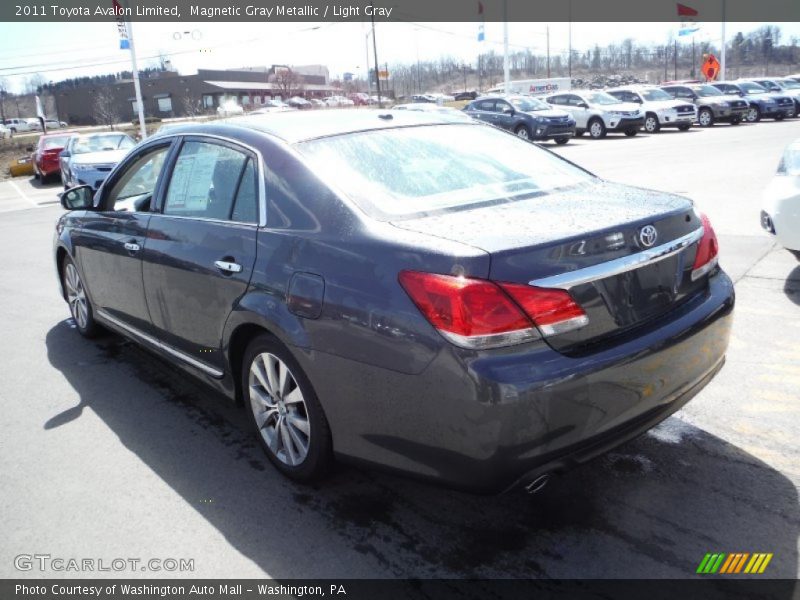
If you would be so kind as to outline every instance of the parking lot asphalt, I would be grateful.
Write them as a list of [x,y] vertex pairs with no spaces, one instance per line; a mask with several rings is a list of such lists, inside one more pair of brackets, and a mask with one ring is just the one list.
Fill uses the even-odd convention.
[[[685,193],[709,213],[721,240],[721,264],[736,281],[737,309],[727,364],[715,380],[684,408],[655,429],[598,460],[556,478],[538,495],[472,496],[363,469],[340,465],[325,483],[312,487],[290,484],[271,467],[248,430],[244,413],[134,344],[113,335],[87,342],[74,331],[66,305],[58,296],[51,251],[53,224],[61,208],[50,203],[59,189],[0,183],[0,329],[3,333],[0,438],[0,577],[271,577],[279,580],[300,577],[688,577],[707,552],[769,552],[775,554],[764,576],[792,578],[798,575],[800,391],[800,263],[759,230],[759,194],[774,172],[784,145],[800,136],[800,120],[627,138],[577,139],[556,151],[604,177],[631,184]],[[65,572],[17,571],[14,556],[34,553],[80,558],[194,559],[194,572]]]

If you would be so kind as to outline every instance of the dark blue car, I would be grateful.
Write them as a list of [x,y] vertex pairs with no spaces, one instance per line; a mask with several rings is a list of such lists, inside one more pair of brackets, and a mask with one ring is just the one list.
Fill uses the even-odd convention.
[[766,88],[754,82],[748,81],[736,81],[734,82],[716,82],[711,84],[724,93],[732,95],[738,95],[747,101],[750,107],[745,119],[752,123],[757,122],[764,118],[769,118],[777,120],[795,116],[794,100],[786,95],[769,92]]
[[733,284],[717,264],[717,241],[711,225],[686,198],[608,183],[546,150],[485,124],[408,111],[327,111],[316,113],[284,113],[176,128],[138,144],[96,192],[84,185],[61,195],[67,212],[58,220],[53,253],[63,293],[79,332],[90,337],[102,326],[134,340],[244,404],[269,459],[287,476],[305,481],[324,475],[334,457],[362,461],[474,491],[498,491],[518,485],[536,490],[549,474],[580,464],[649,429],[685,404],[714,377],[724,362],[734,302]]

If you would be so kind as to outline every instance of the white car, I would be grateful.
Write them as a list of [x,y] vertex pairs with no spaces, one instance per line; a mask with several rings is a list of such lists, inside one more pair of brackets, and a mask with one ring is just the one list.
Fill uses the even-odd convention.
[[786,148],[779,164],[777,172],[765,191],[762,200],[761,225],[768,232],[776,236],[778,242],[800,259],[800,138]]
[[32,131],[31,127],[27,119],[19,118],[9,118],[4,121],[5,126],[8,127],[12,134],[27,132]]
[[29,131],[42,131],[42,126],[40,120],[37,118],[30,118],[26,119],[28,123],[29,127]]
[[644,114],[639,105],[634,103],[623,102],[605,92],[590,90],[575,90],[547,96],[546,101],[550,104],[566,111],[572,115],[576,122],[576,137],[588,131],[592,138],[597,139],[605,137],[608,132],[623,132],[627,137],[635,136],[644,123]]
[[644,131],[648,133],[656,133],[663,127],[676,127],[683,132],[690,129],[696,117],[696,109],[693,103],[682,100],[677,100],[656,86],[636,85],[605,90],[611,95],[623,102],[637,103],[644,113]]
[[46,119],[45,123],[47,130],[64,128],[68,126],[67,123],[53,119]]
[[233,116],[239,116],[244,114],[244,110],[242,106],[241,106],[235,102],[229,101],[231,102],[225,102],[221,104],[217,108],[217,112],[218,116],[222,117]]

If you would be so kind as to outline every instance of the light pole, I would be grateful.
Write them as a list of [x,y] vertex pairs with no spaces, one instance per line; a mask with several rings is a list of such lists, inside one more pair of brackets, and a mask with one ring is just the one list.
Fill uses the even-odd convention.
[[375,31],[374,10],[372,10],[371,23],[371,28],[373,45],[374,63],[375,67],[376,85],[378,100],[378,105],[382,110],[382,103],[380,83],[379,64],[377,52],[377,47]]

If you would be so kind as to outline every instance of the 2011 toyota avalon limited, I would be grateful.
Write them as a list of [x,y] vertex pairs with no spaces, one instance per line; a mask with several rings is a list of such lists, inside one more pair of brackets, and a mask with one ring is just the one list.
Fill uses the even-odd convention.
[[413,111],[329,111],[322,113],[284,113],[171,129],[136,146],[96,191],[83,185],[61,195],[67,212],[58,220],[53,251],[63,292],[79,332],[90,337],[101,325],[136,340],[230,396],[242,400],[270,460],[287,476],[306,481],[324,474],[334,456],[360,460],[474,491],[498,491],[517,485],[537,488],[543,476],[579,464],[653,427],[691,399],[722,368],[735,300],[731,281],[717,264],[717,240],[709,221],[682,197],[609,183],[560,158],[495,127]]

